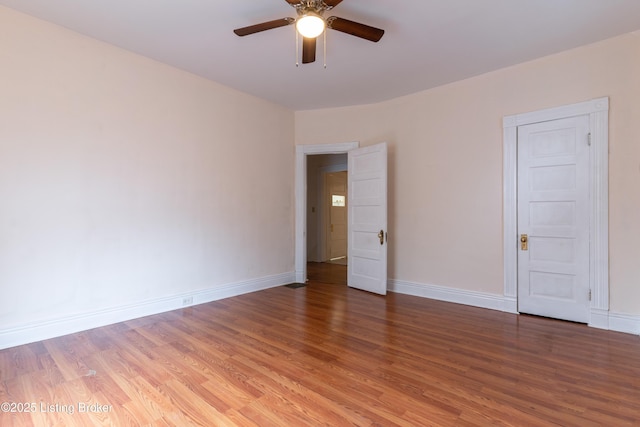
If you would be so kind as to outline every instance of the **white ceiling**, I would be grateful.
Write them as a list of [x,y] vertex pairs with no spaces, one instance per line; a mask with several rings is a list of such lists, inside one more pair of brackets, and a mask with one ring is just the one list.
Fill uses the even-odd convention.
[[240,38],[233,33],[233,29],[288,16],[295,17],[295,10],[283,0],[0,0],[0,4],[57,24],[92,37],[188,71],[295,110],[301,110],[373,103],[412,93],[600,40],[640,29],[640,0],[345,0],[326,15],[350,19],[384,29],[386,33],[380,42],[374,43],[331,30],[327,34],[327,68],[323,68],[322,43],[318,43],[318,54],[316,63],[296,66],[294,29],[292,25]]

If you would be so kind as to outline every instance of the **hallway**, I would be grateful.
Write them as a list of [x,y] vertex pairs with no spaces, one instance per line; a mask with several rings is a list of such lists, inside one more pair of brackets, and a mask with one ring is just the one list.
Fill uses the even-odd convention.
[[347,285],[347,265],[336,264],[332,263],[325,263],[309,262],[307,265],[307,271],[308,281],[332,284],[338,284]]

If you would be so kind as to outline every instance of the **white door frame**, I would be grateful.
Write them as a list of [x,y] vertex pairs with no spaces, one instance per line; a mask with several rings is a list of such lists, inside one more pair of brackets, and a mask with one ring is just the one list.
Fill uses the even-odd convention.
[[296,145],[295,191],[295,278],[296,282],[303,283],[307,280],[307,271],[306,267],[307,261],[306,253],[307,249],[307,238],[306,234],[307,222],[307,155],[332,154],[342,154],[359,147],[359,142],[346,142],[348,143],[304,145]]
[[504,289],[505,311],[517,313],[517,266],[518,246],[517,223],[517,126],[589,114],[591,142],[589,176],[590,230],[590,262],[589,283],[592,294],[589,326],[605,329],[609,329],[609,258],[608,233],[608,124],[609,98],[605,97],[584,102],[517,115],[505,116],[503,120],[503,173],[504,243]]

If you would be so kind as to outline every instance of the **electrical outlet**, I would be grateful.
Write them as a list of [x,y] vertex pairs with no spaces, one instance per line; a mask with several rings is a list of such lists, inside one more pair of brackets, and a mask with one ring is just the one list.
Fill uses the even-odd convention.
[[193,304],[193,297],[191,296],[187,297],[184,297],[182,301],[182,305],[184,306],[188,306]]

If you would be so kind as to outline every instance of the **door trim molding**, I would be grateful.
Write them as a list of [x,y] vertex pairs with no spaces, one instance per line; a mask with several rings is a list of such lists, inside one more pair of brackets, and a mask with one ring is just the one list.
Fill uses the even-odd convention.
[[518,126],[588,114],[590,120],[591,143],[589,173],[590,219],[590,266],[589,281],[592,292],[590,326],[609,330],[609,316],[602,313],[609,313],[609,258],[608,235],[608,126],[609,97],[604,97],[584,102],[532,112],[503,117],[503,205],[504,227],[503,237],[504,259],[504,297],[509,311],[517,313],[517,130]]
[[306,254],[307,240],[306,236],[307,220],[307,190],[307,160],[306,156],[310,155],[331,154],[342,154],[359,147],[359,142],[345,142],[347,143],[300,145],[296,145],[295,192],[295,276],[296,282],[303,283],[306,281],[306,268],[307,258]]

